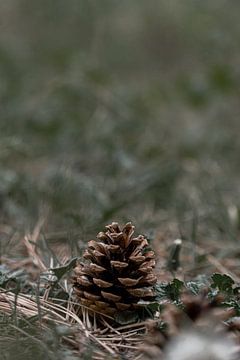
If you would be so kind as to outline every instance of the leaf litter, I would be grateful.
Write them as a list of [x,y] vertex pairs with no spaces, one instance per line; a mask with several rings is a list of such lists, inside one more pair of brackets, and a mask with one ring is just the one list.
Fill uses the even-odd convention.
[[[155,302],[145,303],[145,308],[149,315],[149,319],[143,321],[135,314],[130,316],[125,312],[119,317],[117,325],[112,317],[96,312],[92,317],[92,311],[85,306],[79,304],[72,295],[72,288],[69,275],[76,264],[77,258],[63,256],[60,262],[55,266],[52,256],[48,264],[39,244],[44,221],[40,220],[31,234],[27,233],[22,241],[22,245],[27,251],[28,255],[25,260],[2,257],[0,269],[0,302],[1,328],[6,322],[5,333],[0,336],[1,343],[5,340],[13,339],[16,334],[24,338],[28,338],[42,348],[47,347],[51,355],[51,347],[42,333],[51,331],[56,336],[59,346],[67,357],[71,355],[72,359],[82,358],[99,360],[108,358],[123,359],[146,359],[165,358],[170,343],[177,335],[182,336],[181,328],[187,325],[196,329],[209,329],[206,318],[211,319],[211,324],[219,331],[226,333],[236,345],[235,354],[239,355],[240,331],[240,310],[238,273],[228,270],[224,263],[213,256],[217,249],[213,248],[211,252],[206,253],[205,261],[209,266],[203,275],[190,276],[188,270],[188,255],[182,254],[180,263],[178,254],[178,268],[168,269],[169,259],[165,248],[166,256],[165,263],[159,271],[166,274],[166,279],[161,278],[155,286],[156,296]],[[231,265],[234,270],[236,261],[233,257]],[[36,335],[31,333],[32,325],[36,331]],[[200,248],[199,255],[203,255],[204,251]],[[67,250],[61,252],[66,254]]]

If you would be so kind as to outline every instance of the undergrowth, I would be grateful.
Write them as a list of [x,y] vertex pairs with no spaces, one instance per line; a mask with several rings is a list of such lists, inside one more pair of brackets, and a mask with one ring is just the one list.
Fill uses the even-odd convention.
[[[44,238],[42,230],[43,222],[39,221],[32,233],[26,234],[18,251],[27,251],[23,263],[20,259],[4,257],[0,269],[0,308],[1,346],[3,359],[39,358],[54,359],[104,359],[108,358],[125,359],[147,359],[144,354],[150,346],[146,343],[144,351],[142,347],[148,334],[149,320],[153,321],[156,328],[164,334],[171,324],[164,314],[172,309],[168,310],[168,306],[173,306],[180,314],[186,312],[189,321],[194,321],[195,317],[202,312],[200,304],[205,302],[207,306],[216,307],[224,311],[224,319],[218,320],[216,324],[223,324],[230,329],[234,329],[234,341],[239,342],[239,328],[238,321],[240,314],[240,304],[239,297],[240,287],[239,274],[224,266],[224,262],[214,261],[214,256],[210,257],[210,264],[205,258],[205,266],[211,265],[212,269],[207,270],[204,274],[195,276],[188,273],[187,266],[189,255],[183,244],[178,252],[172,250],[176,247],[175,241],[168,250],[164,244],[162,250],[166,251],[165,258],[157,258],[162,264],[159,270],[164,274],[155,286],[155,300],[149,303],[145,302],[145,319],[147,313],[147,320],[142,320],[139,312],[122,312],[115,319],[100,313],[95,313],[94,317],[88,312],[88,308],[78,303],[72,294],[71,274],[73,269],[76,265],[77,257],[66,258],[68,248],[60,245],[55,252],[47,253],[41,242]],[[189,314],[188,305],[192,301],[193,307]],[[181,245],[178,240],[177,247]],[[232,259],[233,265],[236,259]],[[169,264],[174,264],[174,268]]]

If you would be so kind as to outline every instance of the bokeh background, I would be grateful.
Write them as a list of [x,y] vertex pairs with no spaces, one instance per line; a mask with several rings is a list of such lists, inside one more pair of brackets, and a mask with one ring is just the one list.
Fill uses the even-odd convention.
[[46,216],[45,231],[75,234],[88,239],[110,221],[126,222],[131,219],[148,237],[154,237],[159,230],[169,232],[173,238],[180,236],[189,240],[235,240],[238,236],[240,196],[239,176],[240,126],[239,120],[240,46],[240,2],[235,0],[190,1],[124,0],[40,0],[0,0],[0,223],[23,232],[33,226],[41,216]]

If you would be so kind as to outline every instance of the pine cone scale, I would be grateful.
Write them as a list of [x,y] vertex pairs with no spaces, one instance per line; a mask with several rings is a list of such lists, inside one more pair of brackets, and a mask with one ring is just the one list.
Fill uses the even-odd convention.
[[83,275],[78,277],[77,278],[78,283],[84,286],[85,287],[87,287],[92,286],[92,282],[89,280],[87,276]]
[[101,290],[101,294],[103,297],[104,298],[111,301],[116,302],[120,300],[121,300],[121,296],[106,292],[102,291]]
[[110,261],[111,264],[113,268],[119,271],[121,271],[126,268],[128,267],[128,263],[119,261],[112,261],[114,260]]
[[99,279],[93,278],[93,280],[94,284],[95,284],[100,287],[103,288],[108,288],[114,285],[113,284],[113,283],[108,282],[101,279]]
[[125,278],[118,278],[118,281],[123,285],[127,287],[137,285],[139,282],[141,278],[137,279]]
[[83,292],[85,293],[83,293],[86,299],[93,301],[100,300],[101,298],[101,296],[97,295],[95,295],[86,291]]

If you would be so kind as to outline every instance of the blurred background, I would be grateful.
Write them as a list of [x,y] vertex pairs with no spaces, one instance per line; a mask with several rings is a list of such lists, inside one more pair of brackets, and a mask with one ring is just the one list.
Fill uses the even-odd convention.
[[44,0],[40,1],[16,0],[0,1],[0,223],[23,232],[34,225],[41,216],[46,218],[45,231],[78,234],[88,239],[110,221],[133,221],[137,227],[151,238],[160,230],[192,241],[229,239],[231,241],[237,238],[239,227],[240,190],[239,179],[240,125],[239,121],[240,45],[240,1],[228,0],[197,1],[117,0]]

